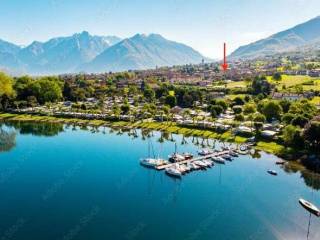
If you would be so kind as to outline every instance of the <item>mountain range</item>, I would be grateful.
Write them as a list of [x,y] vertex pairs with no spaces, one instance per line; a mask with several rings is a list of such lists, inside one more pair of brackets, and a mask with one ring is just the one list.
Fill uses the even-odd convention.
[[137,34],[130,38],[123,39],[113,36],[93,36],[85,31],[68,37],[60,37],[51,39],[46,42],[40,42],[36,41],[25,47],[21,47],[5,41],[0,40],[0,69],[13,74],[24,74],[26,73],[35,75],[68,73],[83,72],[99,72],[133,70],[146,69],[165,66],[179,65],[193,63],[199,63],[204,59],[208,60],[199,53],[186,45],[168,40],[158,34],[149,34],[151,35]]
[[129,69],[147,69],[164,66],[168,66],[195,63],[200,63],[204,58],[202,55],[191,48],[183,44],[167,40],[158,34],[153,34],[147,35],[141,34],[137,34],[130,39],[125,39],[117,44],[107,49],[92,61],[79,68],[89,72],[98,72],[104,69],[111,69],[114,71],[121,71]]
[[243,58],[241,59],[263,57],[286,52],[299,51],[303,51],[303,49],[307,49],[311,50],[317,48],[320,44],[320,16],[319,16],[306,22],[284,31],[275,34],[269,37],[241,47],[234,51],[230,56],[231,58],[236,59]]
[[[47,74],[55,74],[85,72],[101,72],[150,69],[157,67],[199,63],[203,60],[210,61],[192,48],[184,44],[168,40],[158,34],[137,34],[132,37],[124,39],[114,36],[93,36],[85,31],[66,37],[57,37],[44,42],[35,41],[26,47],[22,47],[0,39],[0,69],[15,75],[22,74],[42,75]],[[289,29],[275,34],[269,37],[244,46],[241,46],[230,55],[231,59],[250,59],[284,53],[303,54],[308,54],[320,49],[320,16]]]

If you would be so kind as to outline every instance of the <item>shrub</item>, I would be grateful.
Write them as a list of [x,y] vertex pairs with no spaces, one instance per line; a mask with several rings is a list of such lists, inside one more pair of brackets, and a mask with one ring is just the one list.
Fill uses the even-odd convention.
[[283,131],[283,138],[284,142],[287,146],[302,147],[304,141],[301,135],[301,129],[298,127],[291,125],[289,125],[285,127]]
[[295,114],[289,113],[285,113],[282,117],[281,121],[284,123],[289,124],[290,124],[295,117]]
[[232,108],[235,114],[240,114],[242,111],[242,107],[240,106],[235,106]]
[[268,121],[273,121],[271,120],[275,119],[279,120],[281,116],[282,110],[282,109],[279,103],[276,101],[271,100],[264,103],[261,110],[262,112],[265,116]]
[[245,119],[243,114],[236,114],[235,116],[235,120],[238,121],[244,121]]
[[256,122],[259,122],[264,123],[266,121],[266,117],[262,114],[260,113],[256,113],[254,116],[253,120]]
[[293,120],[292,118],[291,124],[295,126],[299,126],[303,128],[308,122],[309,121],[308,118],[305,117],[301,115],[296,116]]
[[244,105],[243,111],[245,114],[249,114],[257,112],[256,111],[256,106],[253,104],[248,103]]

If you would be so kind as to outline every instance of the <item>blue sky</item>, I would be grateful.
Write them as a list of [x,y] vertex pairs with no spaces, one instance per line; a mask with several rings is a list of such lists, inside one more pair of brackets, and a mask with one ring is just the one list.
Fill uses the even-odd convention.
[[320,0],[314,0],[21,0],[0,0],[0,38],[14,43],[26,45],[35,40],[43,41],[56,36],[65,36],[85,30],[97,35],[116,35],[123,38],[132,36],[137,33],[158,33],[169,39],[185,43],[207,56],[221,59],[223,42],[227,42],[230,52],[241,45],[254,41],[290,27],[320,15]]

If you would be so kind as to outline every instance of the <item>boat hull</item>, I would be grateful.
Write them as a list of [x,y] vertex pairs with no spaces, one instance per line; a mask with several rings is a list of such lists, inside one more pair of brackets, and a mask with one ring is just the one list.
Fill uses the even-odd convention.
[[171,172],[167,171],[165,172],[166,174],[167,175],[174,178],[181,178],[182,176],[182,174],[178,174]]
[[299,202],[301,206],[314,215],[318,217],[320,217],[320,211],[316,206],[309,202],[303,199],[299,199]]
[[270,175],[277,176],[278,175],[277,172],[270,170],[268,170],[268,172]]

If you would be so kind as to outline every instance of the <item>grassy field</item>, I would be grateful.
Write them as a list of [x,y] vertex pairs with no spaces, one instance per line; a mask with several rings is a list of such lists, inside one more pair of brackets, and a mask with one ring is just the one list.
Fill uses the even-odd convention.
[[228,89],[239,88],[247,88],[247,83],[244,81],[236,81],[228,83],[227,82],[227,87]]
[[227,97],[225,98],[232,100],[233,100],[237,97],[243,98],[243,100],[246,95],[244,94],[230,94],[225,96]]
[[303,85],[303,90],[308,91],[312,90],[316,90],[320,91],[320,79],[315,79],[314,81],[313,79],[313,84],[311,85]]
[[284,148],[285,147],[274,142],[267,142],[261,141],[257,143],[257,147],[256,147],[257,149],[265,151],[270,153],[277,154],[281,153],[283,150]]
[[[320,90],[320,79],[307,76],[300,76],[282,75],[282,80],[280,81],[274,81],[271,76],[267,77],[268,81],[273,84],[275,84],[278,88],[279,91],[287,90],[290,88],[294,88],[295,86],[299,86],[299,85],[303,87],[303,90],[307,91],[312,89],[315,90]],[[284,89],[283,90],[283,85],[286,88]]]

